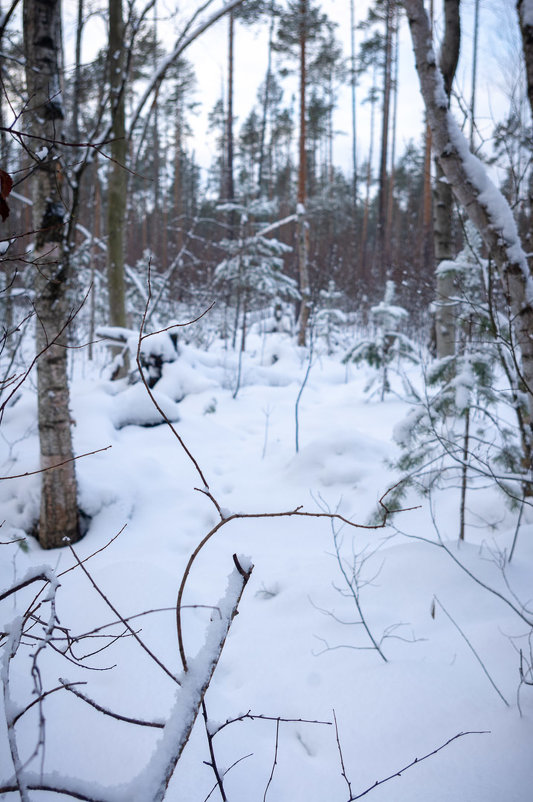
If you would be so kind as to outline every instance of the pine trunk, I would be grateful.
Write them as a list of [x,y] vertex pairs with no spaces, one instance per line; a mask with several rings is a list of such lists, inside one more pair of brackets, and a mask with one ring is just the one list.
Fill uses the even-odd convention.
[[[228,77],[227,142],[226,167],[225,200],[230,201],[234,201],[234,168],[233,117],[234,74],[234,15],[231,10],[228,17]],[[234,223],[234,215],[230,215],[230,224]]]
[[390,112],[390,105],[392,81],[391,73],[392,67],[392,40],[393,30],[394,0],[386,0],[386,9],[385,54],[383,85],[382,127],[380,157],[376,242],[374,262],[375,271],[380,282],[388,275],[389,265],[385,263],[386,259],[386,242],[388,234],[387,227],[387,198],[389,138]]
[[298,329],[298,345],[305,346],[306,342],[306,332],[310,314],[310,292],[308,266],[309,240],[308,224],[306,218],[306,198],[307,170],[306,147],[306,22],[307,14],[307,0],[300,0],[300,121],[299,154],[298,189],[297,204],[297,223],[298,257],[301,300]]
[[266,133],[268,117],[270,106],[270,93],[272,77],[272,47],[275,17],[272,9],[271,12],[271,19],[269,28],[268,55],[264,94],[263,98],[261,124],[258,163],[258,198],[263,194],[266,140]]
[[109,75],[112,103],[111,161],[108,188],[108,214],[107,218],[108,238],[108,254],[107,269],[109,304],[109,325],[123,327],[127,326],[125,298],[124,259],[124,236],[127,183],[125,165],[127,154],[127,146],[125,134],[125,114],[123,64],[123,32],[122,0],[109,0]]

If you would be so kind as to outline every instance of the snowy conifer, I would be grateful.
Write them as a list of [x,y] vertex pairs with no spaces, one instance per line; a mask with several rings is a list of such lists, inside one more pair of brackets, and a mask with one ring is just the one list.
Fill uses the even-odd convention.
[[[456,330],[458,338],[454,355],[437,360],[430,366],[426,378],[426,395],[394,429],[394,438],[403,450],[395,465],[405,474],[402,491],[410,483],[425,491],[435,484],[441,485],[461,483],[460,536],[463,540],[465,525],[465,502],[467,487],[475,486],[480,477],[494,476],[497,466],[518,477],[522,455],[516,436],[516,428],[511,425],[502,403],[508,404],[509,388],[502,388],[501,368],[504,357],[501,338],[509,331],[504,321],[497,319],[488,291],[489,264],[480,256],[481,242],[473,227],[467,224],[465,248],[454,261],[444,261],[439,266],[439,272],[453,274],[458,293],[456,300]],[[513,498],[521,494],[515,483],[513,491],[501,476],[496,481]]]
[[339,308],[339,304],[344,294],[336,289],[335,282],[331,279],[328,283],[328,288],[320,291],[319,296],[319,308],[315,315],[315,330],[318,335],[324,337],[326,341],[328,354],[332,354],[334,346],[339,344],[339,331],[340,327],[346,324],[347,319],[345,313]]
[[344,364],[350,362],[357,364],[364,362],[376,370],[376,374],[368,384],[366,390],[371,390],[379,381],[380,400],[384,399],[386,393],[391,391],[389,377],[390,371],[404,359],[414,363],[419,362],[414,343],[404,334],[400,330],[401,322],[407,320],[408,314],[403,307],[393,304],[395,292],[395,283],[387,280],[384,299],[378,305],[371,308],[370,313],[376,327],[374,338],[362,341],[349,351],[343,359]]

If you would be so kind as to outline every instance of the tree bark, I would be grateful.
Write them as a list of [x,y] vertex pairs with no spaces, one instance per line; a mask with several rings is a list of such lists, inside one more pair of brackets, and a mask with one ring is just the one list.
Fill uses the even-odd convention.
[[383,84],[382,128],[381,137],[378,200],[375,256],[374,261],[374,268],[380,284],[389,277],[389,266],[386,262],[386,242],[388,234],[387,217],[388,177],[389,132],[390,122],[390,106],[392,83],[392,45],[395,9],[394,4],[395,0],[386,0],[385,39],[385,52]]
[[[70,318],[67,298],[68,262],[64,249],[65,234],[61,155],[56,145],[46,143],[47,155],[37,156],[33,179],[33,227],[36,233],[33,254],[37,352],[38,422],[42,476],[40,517],[37,537],[43,549],[63,546],[65,536],[73,543],[80,537],[77,501],[77,491],[71,432],[67,370],[67,328]],[[61,139],[63,115],[60,90],[61,26],[61,0],[23,0],[23,27],[28,105],[25,115],[33,136],[52,141]]]
[[[533,12],[529,3],[529,13],[527,9],[528,4],[523,2],[523,0],[518,0],[517,5],[522,41],[526,72],[527,88],[528,97],[531,111],[531,116],[533,121]],[[526,240],[526,249],[530,254],[533,249],[533,171],[530,166],[530,175],[528,184],[529,206],[529,211],[530,217],[528,234]]]
[[[453,206],[453,196],[451,188],[446,182],[442,168],[437,159],[434,188],[434,254],[436,266],[446,260],[453,260],[455,256],[453,242],[452,218]],[[449,273],[439,274],[437,271],[436,286],[435,335],[437,358],[444,358],[455,353],[456,330],[455,323],[455,303],[453,299],[456,290],[453,275]],[[439,61],[447,97],[449,99],[459,57],[461,32],[459,8],[460,0],[444,0],[445,28]]]
[[474,15],[473,50],[472,65],[471,88],[470,111],[470,147],[473,152],[474,149],[475,114],[476,89],[477,81],[478,40],[479,38],[479,10],[480,0],[475,0]]
[[308,224],[306,219],[307,179],[306,128],[306,85],[307,81],[306,68],[306,40],[307,0],[300,0],[300,119],[299,152],[298,188],[297,203],[297,223],[298,257],[301,302],[298,327],[298,345],[305,346],[306,342],[306,331],[310,315],[310,290],[308,264],[309,244],[309,237]]
[[354,0],[350,0],[350,38],[351,90],[351,108],[352,140],[351,144],[352,148],[352,198],[354,221],[354,231],[355,241],[357,240],[356,231],[356,215],[358,196],[358,174],[357,151],[357,128],[356,105],[356,58],[355,35],[355,17]]
[[517,7],[522,38],[523,50],[525,60],[528,97],[532,115],[533,117],[533,14],[531,11],[531,4],[522,0],[518,0]]
[[260,140],[258,163],[258,187],[257,191],[258,197],[262,197],[263,191],[265,159],[266,139],[266,132],[270,106],[270,96],[272,77],[272,47],[275,18],[272,2],[270,11],[271,15],[269,28],[268,51],[268,55],[264,94],[262,108]]
[[108,213],[107,217],[108,243],[107,271],[109,302],[109,325],[127,327],[125,299],[124,260],[124,235],[127,181],[125,167],[127,155],[127,143],[125,135],[125,110],[123,76],[123,32],[122,0],[109,0],[109,76],[112,106],[111,160],[108,188]]
[[80,138],[79,125],[79,101],[81,81],[81,52],[82,36],[84,21],[84,0],[78,0],[78,13],[76,31],[75,56],[73,97],[72,106],[72,135],[75,143],[79,142]]
[[[228,86],[227,109],[226,168],[224,200],[232,202],[235,196],[234,189],[234,154],[233,131],[234,123],[233,116],[234,74],[234,14],[232,9],[228,15]],[[235,224],[234,215],[230,213],[230,225]]]
[[403,0],[409,22],[421,90],[432,132],[434,147],[445,177],[458,201],[462,205],[483,239],[498,268],[512,326],[514,345],[521,353],[521,375],[525,385],[530,419],[528,423],[530,436],[533,411],[533,289],[526,256],[521,245],[516,224],[509,206],[502,195],[488,178],[484,165],[469,151],[468,145],[449,109],[443,80],[431,44],[431,31],[422,0]]

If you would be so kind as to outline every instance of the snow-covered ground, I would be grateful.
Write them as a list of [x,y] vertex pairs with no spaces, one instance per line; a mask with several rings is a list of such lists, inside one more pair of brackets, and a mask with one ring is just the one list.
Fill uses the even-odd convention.
[[[511,544],[517,519],[491,487],[470,494],[466,542],[458,547],[459,489],[436,492],[431,499],[409,496],[406,506],[421,505],[394,518],[396,528],[363,529],[320,517],[297,516],[235,519],[220,528],[194,561],[183,595],[184,646],[189,659],[202,647],[214,606],[223,595],[235,553],[251,557],[254,567],[205,700],[211,733],[218,723],[249,713],[270,718],[238,721],[222,729],[212,741],[230,802],[345,802],[461,733],[471,732],[368,794],[369,800],[393,802],[530,802],[533,785],[533,687],[522,686],[518,710],[519,648],[529,657],[526,623],[503,600],[479,585],[460,565],[517,605],[533,597],[533,516],[526,510],[513,560],[503,577],[498,558]],[[341,365],[340,355],[328,356],[318,348],[299,406],[299,452],[295,451],[295,404],[307,366],[307,353],[283,335],[250,336],[242,368],[242,386],[234,399],[238,356],[217,342],[206,352],[184,344],[177,362],[166,365],[157,396],[196,460],[225,518],[235,513],[332,512],[366,525],[380,497],[398,478],[386,463],[397,454],[391,430],[408,412],[409,403],[392,394],[382,403],[364,395],[370,369]],[[86,563],[93,579],[123,617],[154,611],[132,621],[140,636],[172,673],[182,671],[176,632],[176,597],[187,559],[221,515],[205,493],[199,473],[169,428],[158,421],[142,384],[127,389],[93,376],[73,380],[72,403],[76,453],[112,448],[77,461],[81,505],[91,520],[87,535],[75,548],[80,560],[98,551],[126,525],[118,538]],[[65,690],[45,698],[46,748],[27,768],[80,778],[86,787],[118,786],[135,779],[150,759],[161,732],[106,717]],[[72,648],[78,656],[92,652],[85,671],[48,649],[39,658],[44,690],[58,686],[58,678],[88,683],[80,689],[99,704],[131,718],[165,720],[176,702],[176,686],[130,636],[101,651],[103,640],[84,640]],[[6,410],[1,430],[1,475],[7,476],[37,469],[36,405],[29,383],[16,404]],[[116,619],[80,568],[62,576],[57,594],[59,621],[75,635]],[[215,783],[201,714],[168,788],[168,802],[204,802]],[[0,516],[3,542],[29,528],[38,511],[39,476],[0,481]],[[31,540],[28,554],[15,545],[1,546],[0,587],[8,587],[34,566],[47,565],[61,572],[75,562],[68,550],[44,552]],[[19,706],[31,702],[30,658],[19,655],[11,664],[11,694]],[[31,756],[38,736],[37,705],[16,724],[23,761]],[[23,611],[36,593],[34,585],[2,603],[3,623]],[[358,570],[361,612],[384,657],[373,646],[339,566],[350,576]],[[1,783],[13,773],[4,722],[1,733]],[[29,791],[31,800],[51,799],[48,793]],[[432,513],[449,552],[439,546]]]

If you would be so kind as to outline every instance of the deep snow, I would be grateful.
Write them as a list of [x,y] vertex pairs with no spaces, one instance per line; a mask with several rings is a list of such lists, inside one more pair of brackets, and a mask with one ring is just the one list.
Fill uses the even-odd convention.
[[[363,554],[361,604],[368,626],[382,644],[386,664],[370,644],[345,586],[335,555],[331,521],[323,518],[296,517],[234,520],[221,528],[197,557],[186,586],[183,611],[185,651],[192,658],[203,645],[212,609],[224,592],[234,552],[248,554],[255,565],[206,698],[211,730],[242,713],[332,723],[335,710],[345,767],[354,796],[464,731],[487,731],[457,739],[439,753],[367,794],[375,802],[450,802],[529,802],[533,785],[533,689],[521,688],[521,717],[515,703],[519,679],[517,646],[526,647],[527,626],[500,600],[479,586],[437,545],[431,510],[450,551],[481,579],[508,596],[496,558],[511,543],[516,519],[493,488],[470,494],[467,542],[458,549],[459,490],[436,492],[431,500],[410,495],[407,506],[421,505],[394,518],[399,530],[342,528],[338,535],[345,568]],[[370,369],[342,366],[339,355],[327,356],[318,347],[299,410],[299,454],[295,453],[294,406],[308,356],[285,335],[249,336],[243,369],[243,386],[233,400],[238,357],[218,341],[206,352],[182,344],[178,361],[166,365],[158,388],[180,435],[195,456],[224,514],[291,511],[300,505],[313,514],[327,508],[365,525],[381,496],[396,480],[385,461],[396,453],[391,433],[410,405],[392,394],[382,403],[363,396]],[[77,461],[81,505],[92,518],[89,531],[75,549],[81,559],[95,552],[127,524],[121,535],[86,564],[92,576],[123,616],[164,608],[135,620],[144,640],[172,672],[181,672],[174,617],[177,591],[188,556],[220,517],[204,493],[196,470],[167,426],[160,424],[140,385],[125,390],[96,376],[85,366],[85,377],[73,380],[72,399],[76,451],[80,454],[110,445],[112,449]],[[108,798],[121,798],[120,785],[132,781],[148,764],[161,732],[111,720],[65,691],[47,697],[45,771],[80,778],[87,786],[115,786]],[[129,637],[85,661],[97,671],[83,670],[47,650],[40,658],[44,687],[55,687],[59,677],[87,682],[83,693],[126,716],[166,720],[175,700],[176,686]],[[280,722],[276,766],[266,797],[271,802],[344,802],[348,797],[333,724]],[[263,801],[275,755],[276,721],[247,719],[224,728],[213,740],[221,771],[243,758],[224,778],[230,802]],[[3,477],[37,468],[35,401],[29,384],[15,405],[5,411],[0,448]],[[200,716],[167,792],[169,802],[203,802],[214,785],[204,726]],[[77,634],[115,619],[79,569],[63,576],[57,597],[60,622]],[[29,528],[38,510],[39,476],[0,482],[0,514],[3,542]],[[74,563],[69,551],[42,552],[32,539],[27,555],[16,546],[2,545],[0,585],[3,589],[37,565],[63,569]],[[527,510],[513,562],[506,571],[512,591],[524,602],[532,600],[533,522]],[[27,657],[12,662],[11,694],[22,705],[32,698]],[[16,725],[22,757],[27,759],[36,744],[36,715],[29,713]],[[510,707],[503,704],[457,628],[433,600],[435,596],[465,633]],[[31,588],[2,603],[2,621],[11,620],[33,597]],[[3,780],[12,773],[4,722],[0,751]],[[32,800],[50,799],[49,793],[29,792]],[[27,768],[40,772],[40,756]],[[78,654],[93,650],[82,641]]]

